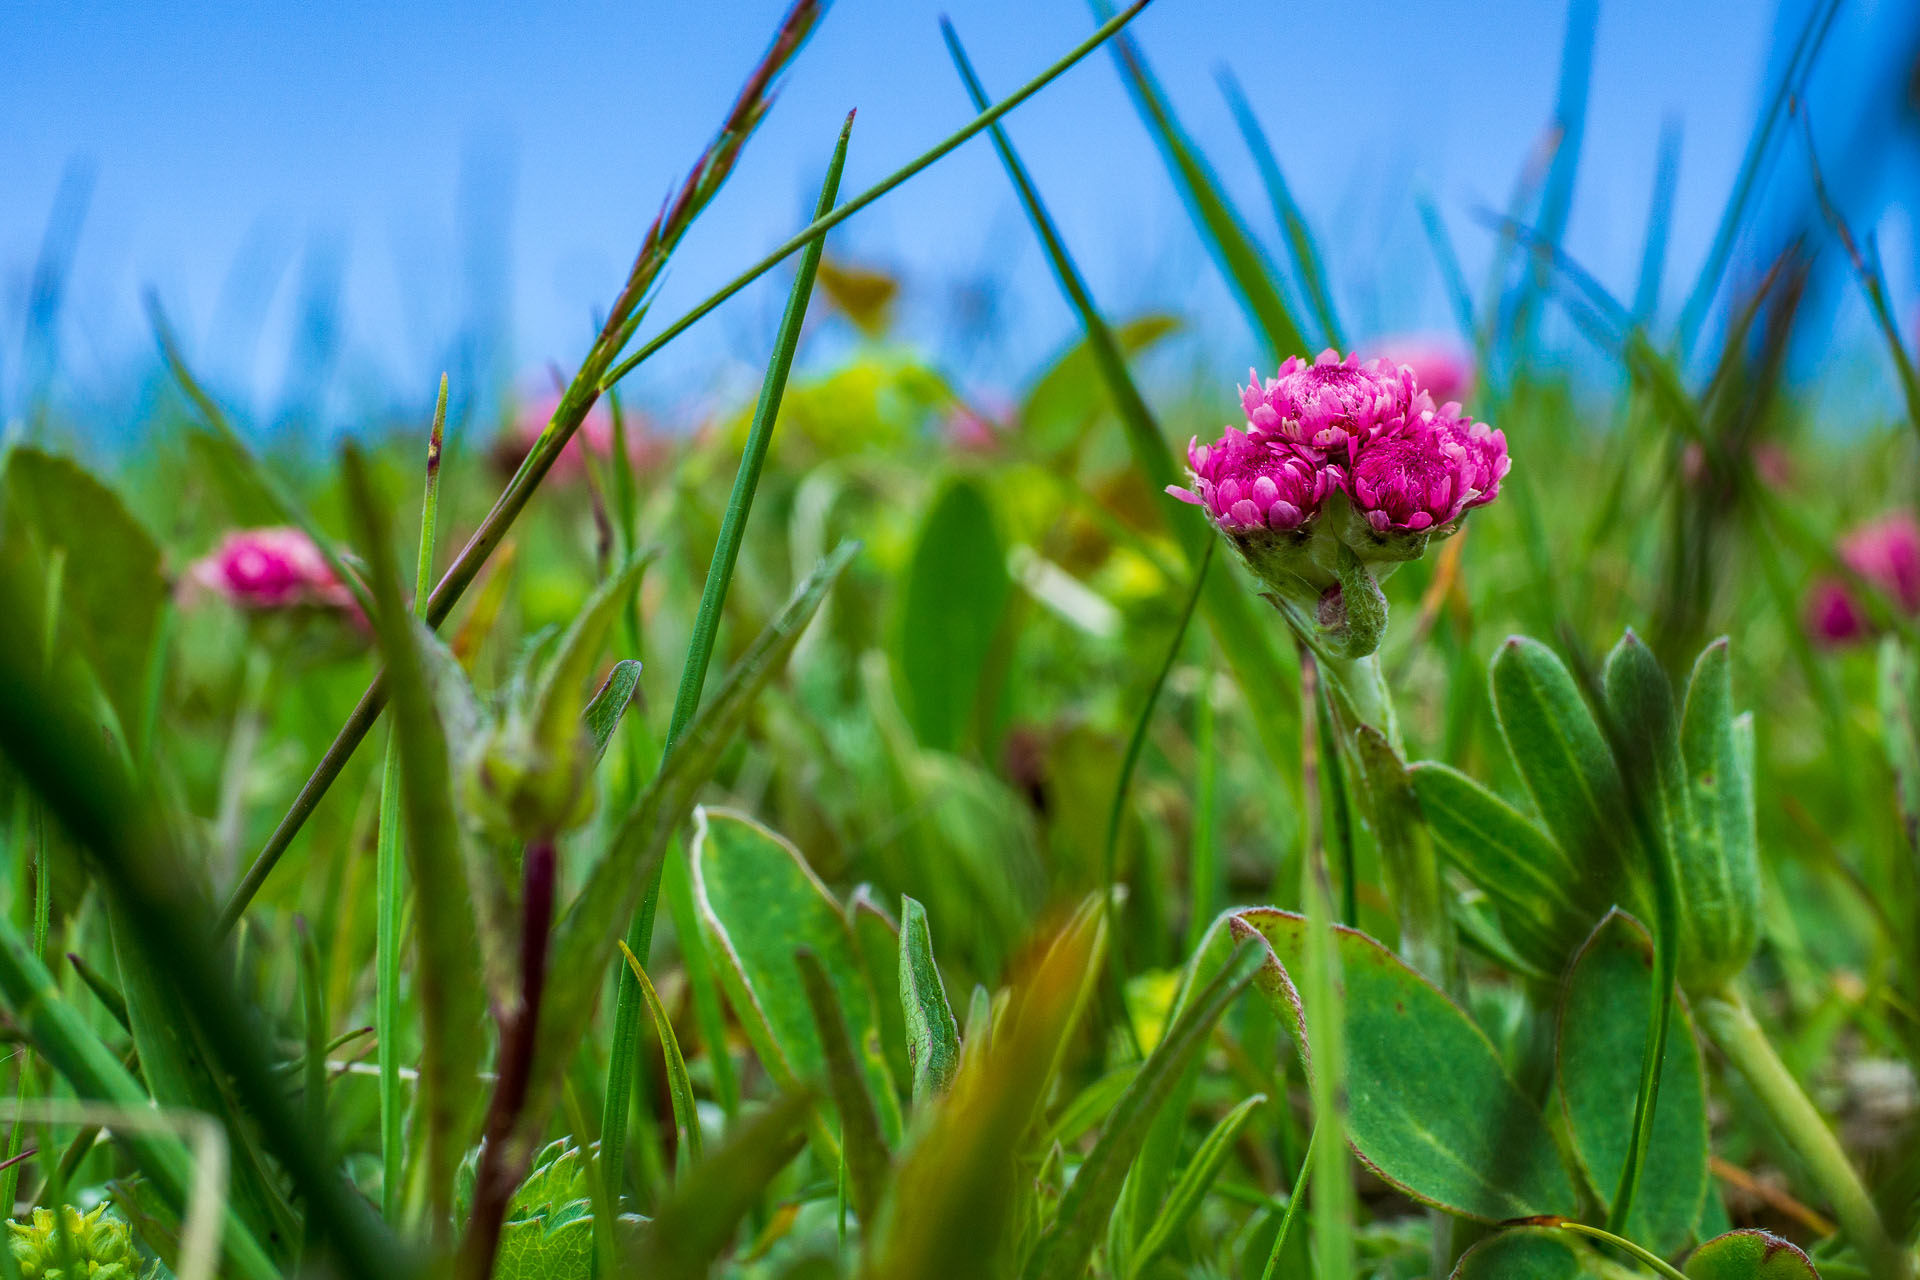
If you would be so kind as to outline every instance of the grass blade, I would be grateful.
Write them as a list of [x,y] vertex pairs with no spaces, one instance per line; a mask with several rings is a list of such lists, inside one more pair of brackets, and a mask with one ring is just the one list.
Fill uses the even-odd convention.
[[[663,753],[670,756],[699,706],[720,623],[756,491],[803,326],[824,243],[816,239],[806,246],[789,298],[709,566],[678,687]],[[603,1119],[603,1158],[617,1180],[623,1157],[634,1059],[637,1049],[640,994],[633,976],[623,969],[618,981],[612,1051],[609,1060]],[[656,862],[649,870],[639,907],[629,927],[625,946],[644,962],[650,953],[660,882],[660,866]],[[854,117],[849,113],[838,138],[816,206],[817,215],[830,210],[837,195]]]
[[[401,596],[390,529],[358,449],[349,445],[343,456],[349,499],[364,538],[376,608],[372,616],[393,691],[405,830],[404,846],[415,884],[450,888],[466,882],[456,836],[461,827],[453,802],[448,743],[433,701],[413,617]],[[415,977],[421,995],[423,1048],[419,1084],[429,1215],[437,1239],[446,1240],[452,1226],[454,1172],[466,1149],[478,1096],[477,1077],[483,1012],[480,986],[472,981],[477,931],[468,896],[457,891],[440,892],[433,910],[417,913]]]
[[[1276,284],[1276,270],[1193,143],[1175,118],[1170,104],[1130,35],[1118,35],[1110,47],[1132,100],[1162,154],[1186,206],[1256,332],[1266,339],[1275,362],[1293,354],[1308,354],[1306,342]],[[1096,16],[1107,17],[1107,7],[1102,0],[1092,0]]]
[[1344,350],[1345,345],[1316,241],[1293,195],[1264,132],[1232,73],[1223,66],[1218,73],[1219,83],[1266,188],[1298,278],[1319,328],[1317,345]]
[[1240,942],[1233,957],[1167,1031],[1115,1107],[1094,1146],[1062,1198],[1055,1221],[1041,1238],[1022,1273],[1026,1280],[1063,1280],[1083,1274],[1122,1190],[1126,1173],[1145,1138],[1152,1121],[1177,1085],[1188,1064],[1206,1043],[1214,1024],[1250,982],[1263,957],[1259,946]]
[[828,1084],[841,1120],[841,1155],[854,1209],[863,1225],[874,1222],[887,1189],[891,1160],[881,1129],[881,1123],[849,1033],[846,1016],[827,971],[816,953],[802,948],[794,957],[824,1053]]
[[[379,1054],[379,1093],[383,1215],[389,1222],[396,1221],[404,1164],[402,1092],[399,1071],[399,970],[406,887],[400,829],[400,773],[397,736],[390,735],[383,764],[376,855],[376,989],[375,1027]],[[431,583],[437,519],[440,470],[449,380],[442,374],[430,429],[414,596],[416,614],[424,608]]]
[[683,1134],[684,1152],[678,1164],[684,1169],[689,1162],[702,1160],[702,1138],[695,1101],[684,1058],[669,1018],[650,980],[632,952],[621,941],[620,950],[641,989],[662,1048],[674,1117]]
[[1173,1186],[1148,1232],[1131,1257],[1129,1275],[1138,1276],[1186,1224],[1201,1203],[1253,1111],[1267,1101],[1265,1094],[1254,1094],[1234,1107],[1210,1130]]
[[[1113,400],[1140,475],[1157,494],[1177,481],[1172,451],[1127,368],[1122,348],[1099,310],[1003,128],[994,127],[992,138],[1065,295],[1082,322],[1097,368]],[[1275,627],[1263,626],[1252,610],[1251,598],[1228,574],[1211,575],[1203,597],[1215,636],[1235,672],[1263,745],[1283,778],[1292,778],[1299,768],[1295,740],[1300,707],[1286,700],[1283,691],[1297,686],[1297,671],[1275,643]],[[1157,498],[1155,509],[1181,546],[1191,567],[1197,567],[1213,535],[1202,521],[1169,511],[1170,498]],[[951,58],[975,105],[984,105],[987,97],[950,23],[942,25]]]

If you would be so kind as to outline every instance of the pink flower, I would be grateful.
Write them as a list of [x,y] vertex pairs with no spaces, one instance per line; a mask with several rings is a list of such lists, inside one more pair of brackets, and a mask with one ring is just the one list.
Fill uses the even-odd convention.
[[[613,445],[613,418],[606,398],[600,398],[590,408],[584,420],[554,462],[548,476],[555,483],[578,482],[586,470],[581,451],[583,443],[597,460],[610,457]],[[519,466],[547,426],[561,399],[556,393],[529,402],[500,437],[494,449],[494,460],[499,469],[509,474]],[[629,456],[634,465],[645,469],[660,461],[669,447],[667,441],[642,417],[628,408],[624,414]]]
[[1206,446],[1191,440],[1188,454],[1194,489],[1170,486],[1167,491],[1178,500],[1203,507],[1217,527],[1227,534],[1242,534],[1261,529],[1295,530],[1316,515],[1327,492],[1339,482],[1338,471],[1289,443],[1229,428],[1220,439]]
[[1409,368],[1418,386],[1430,394],[1436,402],[1466,400],[1475,383],[1475,367],[1472,354],[1456,341],[1443,337],[1428,335],[1400,335],[1380,339],[1372,349],[1382,363],[1390,368]]
[[1375,360],[1362,365],[1356,353],[1343,358],[1330,348],[1308,363],[1299,357],[1288,357],[1275,377],[1261,384],[1256,371],[1250,371],[1250,384],[1240,392],[1250,431],[1327,453],[1350,449],[1418,409],[1431,406],[1431,400],[1420,392],[1410,367],[1388,367]]
[[228,533],[210,554],[190,566],[186,577],[191,586],[218,594],[243,609],[267,611],[307,605],[346,609],[354,604],[350,591],[334,574],[310,538],[298,528],[270,527]]
[[[1839,542],[1839,556],[1846,565],[1887,596],[1894,606],[1907,615],[1920,614],[1920,526],[1911,514],[1900,511],[1851,531]],[[1815,638],[1829,644],[1842,644],[1865,637],[1872,630],[1867,615],[1846,582],[1831,578],[1817,581],[1809,593],[1806,616],[1808,628]]]
[[1510,469],[1504,434],[1461,414],[1458,404],[1450,402],[1439,410],[1423,410],[1356,447],[1344,487],[1355,508],[1376,531],[1418,532],[1444,525],[1497,497],[1499,483]]
[[997,412],[990,412],[963,404],[957,404],[941,423],[941,433],[950,447],[959,453],[978,454],[992,453],[999,448],[1009,415]]

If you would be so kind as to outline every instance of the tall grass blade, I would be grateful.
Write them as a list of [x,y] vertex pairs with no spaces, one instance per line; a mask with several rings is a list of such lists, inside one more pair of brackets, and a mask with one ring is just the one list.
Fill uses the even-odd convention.
[[[1553,125],[1554,151],[1543,184],[1536,222],[1542,246],[1559,246],[1572,208],[1573,191],[1582,152],[1599,0],[1569,0]],[[1509,355],[1522,362],[1531,350],[1539,307],[1545,295],[1551,268],[1550,258],[1538,247],[1510,308]]]
[[[390,735],[383,764],[376,855],[376,990],[375,1029],[379,1054],[379,1094],[383,1215],[389,1222],[396,1221],[404,1172],[403,1119],[399,1039],[399,984],[402,928],[407,887],[401,846],[401,787],[398,737]],[[422,512],[413,599],[416,617],[422,614],[431,584],[438,510],[439,484],[449,380],[442,374],[428,439]]]
[[467,896],[450,888],[464,884],[447,740],[432,697],[415,621],[401,594],[390,527],[357,448],[349,445],[343,456],[348,496],[366,548],[376,611],[372,616],[393,691],[405,830],[404,845],[414,884],[439,887],[433,909],[417,913],[415,979],[420,995],[423,1046],[417,1106],[422,1123],[428,1211],[436,1240],[451,1238],[454,1172],[466,1150],[479,1094],[477,1084],[483,1017],[480,985],[472,980],[478,932]]
[[[1162,155],[1191,216],[1256,333],[1265,339],[1276,362],[1294,354],[1308,354],[1306,343],[1277,284],[1277,271],[1174,114],[1170,103],[1150,71],[1139,48],[1129,35],[1121,34],[1109,45],[1128,92]],[[1105,0],[1091,0],[1096,15],[1105,19],[1110,13]]]
[[[1080,319],[1097,366],[1125,430],[1135,466],[1152,490],[1159,492],[1178,481],[1171,449],[1127,368],[1124,352],[1099,310],[1004,129],[994,127],[992,138],[1065,295]],[[1210,574],[1203,598],[1219,647],[1226,654],[1248,702],[1262,742],[1282,777],[1292,777],[1299,765],[1293,739],[1300,708],[1286,699],[1282,691],[1297,686],[1296,671],[1274,641],[1275,627],[1263,624],[1253,611],[1249,596],[1229,574]],[[1168,510],[1169,499],[1158,499],[1155,509],[1182,548],[1191,567],[1197,567],[1213,535],[1203,522]],[[950,56],[974,103],[982,107],[988,99],[950,23],[942,23]]]
[[891,1162],[880,1121],[833,982],[817,953],[802,949],[794,958],[824,1053],[828,1087],[840,1117],[840,1146],[844,1173],[853,1207],[863,1225],[875,1222],[887,1188]]
[[1315,237],[1291,191],[1265,133],[1232,72],[1223,66],[1216,75],[1223,93],[1260,174],[1286,244],[1297,277],[1319,330],[1314,345],[1344,350],[1345,343]]
[[1660,289],[1664,276],[1667,250],[1671,231],[1674,194],[1677,183],[1682,129],[1677,118],[1669,117],[1663,121],[1659,141],[1647,225],[1631,313],[1636,324],[1644,327],[1650,324],[1658,309]]
[[1062,1280],[1083,1275],[1122,1191],[1126,1175],[1158,1112],[1175,1090],[1189,1063],[1206,1043],[1216,1022],[1250,982],[1265,956],[1259,945],[1239,942],[1232,958],[1168,1029],[1112,1111],[1098,1139],[1063,1196],[1053,1225],[1042,1235],[1023,1271],[1024,1280]]
[[621,954],[633,972],[640,987],[662,1048],[674,1117],[681,1131],[683,1148],[677,1165],[684,1169],[689,1162],[699,1162],[703,1156],[703,1143],[696,1104],[684,1057],[666,1011],[645,971],[623,941],[620,945]]
[[[663,752],[670,757],[699,706],[723,611],[808,307],[824,243],[821,239],[808,243],[792,287],[709,566],[682,671]],[[618,981],[613,1046],[609,1061],[603,1119],[603,1158],[617,1182],[622,1167],[641,1000],[635,978],[623,968]],[[650,952],[660,884],[660,867],[651,866],[638,910],[629,927],[625,946],[644,963]],[[836,198],[854,118],[850,112],[838,137],[816,205],[816,217],[831,209]]]

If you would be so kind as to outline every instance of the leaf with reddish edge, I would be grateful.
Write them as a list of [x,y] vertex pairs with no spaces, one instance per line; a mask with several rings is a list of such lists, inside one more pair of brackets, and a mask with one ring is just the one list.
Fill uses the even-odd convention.
[[1687,1260],[1682,1272],[1692,1280],[1818,1280],[1819,1274],[1806,1253],[1789,1241],[1759,1229],[1738,1229],[1713,1238],[1700,1246]]
[[[1347,1057],[1348,1143],[1374,1173],[1416,1200],[1457,1215],[1489,1222],[1574,1212],[1578,1196],[1542,1114],[1505,1073],[1494,1045],[1471,1018],[1434,985],[1369,936],[1337,925],[1333,933],[1343,980],[1343,1016]],[[1263,939],[1270,952],[1255,981],[1293,1031],[1306,1068],[1314,1070],[1304,1007],[1290,972],[1305,963],[1307,918],[1273,908],[1251,908],[1233,915],[1235,934]]]

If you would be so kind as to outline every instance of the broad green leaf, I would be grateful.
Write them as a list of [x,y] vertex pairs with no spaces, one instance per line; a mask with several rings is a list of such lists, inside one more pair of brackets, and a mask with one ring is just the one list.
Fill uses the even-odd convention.
[[1511,637],[1501,646],[1491,665],[1491,686],[1496,713],[1513,762],[1537,808],[1544,827],[1570,856],[1575,872],[1570,892],[1597,917],[1615,903],[1644,912],[1643,878],[1635,874],[1644,864],[1630,830],[1624,787],[1616,761],[1572,675],[1550,649],[1526,637]]
[[1682,1270],[1690,1280],[1818,1280],[1818,1273],[1806,1253],[1785,1239],[1757,1229],[1740,1229],[1723,1234],[1705,1242],[1688,1258]]
[[[168,591],[158,546],[113,491],[72,461],[23,445],[6,454],[4,496],[0,514],[0,557],[38,564],[34,579],[45,582],[54,559],[61,558],[58,616],[52,631],[57,647],[82,655],[110,701],[123,729],[130,733],[141,723],[143,685],[155,632]],[[33,635],[44,634],[34,613]]]
[[848,909],[869,987],[875,994],[880,1035],[890,1074],[897,1085],[906,1085],[913,1077],[905,1009],[892,996],[898,985],[899,958],[901,947],[900,927],[874,896],[869,885],[862,884],[854,890]]
[[1022,1272],[1026,1280],[1061,1280],[1082,1276],[1120,1197],[1128,1170],[1144,1142],[1150,1124],[1175,1090],[1188,1066],[1208,1041],[1215,1023],[1253,978],[1264,957],[1260,947],[1242,947],[1170,1027],[1115,1106],[1094,1145],[1062,1196],[1054,1222],[1042,1235]]
[[[1724,637],[1707,646],[1696,662],[1686,696],[1681,737],[1690,806],[1689,838],[1681,847],[1677,867],[1685,945],[1681,972],[1689,988],[1708,989],[1720,985],[1744,968],[1757,945],[1760,931],[1761,887],[1756,838],[1750,724],[1745,731],[1733,710],[1728,642]],[[1904,802],[1911,807],[1915,800],[1902,777]]]
[[1558,974],[1594,922],[1585,917],[1587,908],[1573,893],[1578,873],[1565,851],[1526,817],[1477,782],[1444,763],[1424,762],[1412,766],[1409,775],[1438,850],[1495,905],[1505,937],[1525,960],[1549,974]]
[[[1347,1137],[1354,1151],[1375,1173],[1413,1198],[1461,1216],[1493,1222],[1544,1215],[1571,1216],[1578,1208],[1577,1195],[1541,1112],[1506,1075],[1494,1046],[1473,1020],[1438,989],[1369,936],[1338,925],[1333,931],[1343,982],[1342,1024],[1347,1062]],[[1236,912],[1236,933],[1263,938],[1271,950],[1256,982],[1295,1033],[1307,1069],[1313,1070],[1312,1045],[1306,1040],[1306,1015],[1294,977],[1306,959],[1307,919],[1269,907]]]
[[840,1132],[843,1160],[854,1209],[862,1222],[874,1222],[886,1190],[891,1160],[861,1062],[849,1036],[847,1022],[836,993],[833,979],[812,949],[801,948],[794,957],[827,1064],[826,1079],[841,1121]]
[[946,1089],[960,1063],[959,1031],[934,956],[925,911],[918,900],[902,895],[902,924],[897,965],[899,998],[904,1011],[912,1072],[912,1098],[916,1105]]
[[1267,1102],[1264,1094],[1255,1094],[1232,1109],[1209,1132],[1176,1182],[1143,1240],[1131,1256],[1129,1275],[1138,1275],[1177,1235],[1200,1205],[1254,1109]]
[[732,1239],[742,1219],[761,1201],[768,1183],[797,1155],[803,1144],[801,1129],[812,1103],[805,1094],[783,1093],[770,1105],[744,1117],[711,1155],[693,1166],[661,1206],[635,1246],[622,1248],[623,1260],[614,1275],[643,1276],[650,1280],[707,1280],[717,1258]]
[[[902,1122],[880,1046],[875,997],[866,982],[852,928],[836,900],[792,843],[747,816],[733,811],[701,808],[695,812],[696,831],[690,851],[695,894],[729,1000],[769,1074],[785,1088],[823,1078],[829,1066],[794,954],[803,948],[812,951],[832,982],[889,1143],[898,1142]],[[821,1135],[829,1152],[838,1147],[830,1133]]]
[[895,649],[903,706],[921,744],[952,751],[969,735],[982,673],[1011,588],[1002,541],[985,494],[972,480],[954,479],[939,493],[922,524],[902,588]]
[[583,718],[594,745],[596,761],[603,758],[614,733],[633,699],[641,674],[641,662],[631,659],[616,662],[599,690],[584,708]]
[[[1653,985],[1653,942],[1641,925],[1625,913],[1613,912],[1601,923],[1576,959],[1563,988],[1556,1060],[1559,1093],[1574,1151],[1594,1190],[1603,1200],[1614,1193],[1630,1143]],[[1709,1186],[1709,1140],[1702,1058],[1686,1008],[1676,1007],[1664,1058],[1647,1154],[1624,1235],[1669,1258],[1691,1242]]]
[[1463,1255],[1451,1274],[1451,1280],[1576,1280],[1591,1273],[1584,1264],[1588,1252],[1563,1232],[1536,1227],[1508,1230],[1477,1243]]

